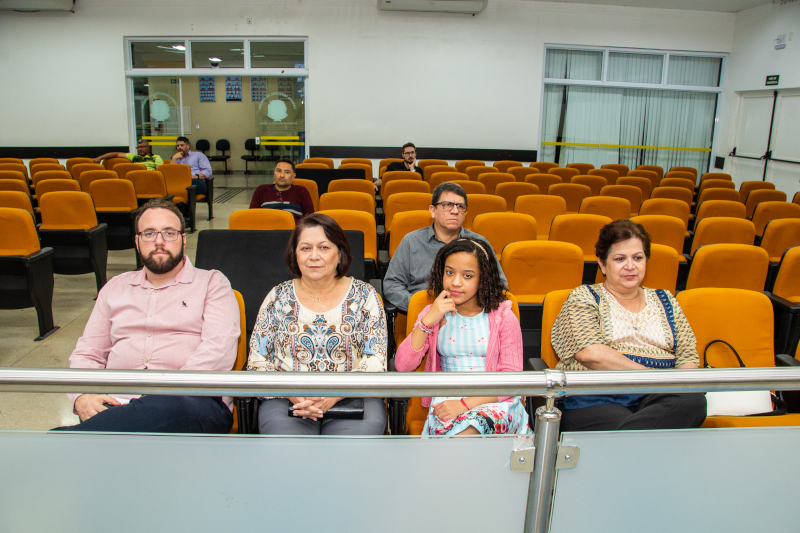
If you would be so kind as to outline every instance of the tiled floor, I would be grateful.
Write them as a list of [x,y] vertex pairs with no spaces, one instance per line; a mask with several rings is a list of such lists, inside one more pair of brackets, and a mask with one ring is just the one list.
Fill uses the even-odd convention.
[[[38,334],[37,314],[33,308],[20,310],[0,310],[0,367],[30,368],[35,367],[67,368],[68,359],[84,329],[93,308],[96,289],[93,273],[75,276],[56,275],[53,308],[55,323],[60,329],[43,341],[37,342],[32,341]],[[72,406],[65,394],[13,393],[0,393],[0,430],[16,429],[43,430],[58,426],[75,424],[79,420],[72,412]],[[207,208],[205,204],[198,205],[198,230],[213,228],[226,229],[231,212],[248,207],[253,191],[243,191],[224,203],[214,204],[215,220],[207,221]],[[107,273],[109,279],[118,274],[135,269],[135,250],[109,251]],[[197,232],[188,236],[185,253],[192,261],[196,255]],[[214,191],[221,195],[226,189],[219,188]]]

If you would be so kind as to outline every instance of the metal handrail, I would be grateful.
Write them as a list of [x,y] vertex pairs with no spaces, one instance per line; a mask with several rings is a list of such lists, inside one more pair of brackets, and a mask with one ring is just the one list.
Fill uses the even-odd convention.
[[774,367],[769,368],[692,369],[688,370],[576,371],[456,373],[442,372],[376,373],[240,372],[16,368],[0,368],[0,392],[147,394],[227,396],[294,396],[298,395],[372,397],[449,396],[459,395],[486,396],[556,396],[597,394],[693,392],[736,390],[787,390],[800,389],[800,367]]

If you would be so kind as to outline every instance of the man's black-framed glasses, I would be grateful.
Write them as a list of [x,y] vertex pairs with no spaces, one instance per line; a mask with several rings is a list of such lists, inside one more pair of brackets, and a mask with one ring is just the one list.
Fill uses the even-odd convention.
[[452,211],[453,207],[457,207],[459,213],[465,213],[468,207],[466,203],[456,203],[444,201],[445,202],[439,202],[435,205],[441,206],[444,211]]
[[406,156],[411,156],[416,154],[415,150],[410,152],[403,152],[403,155]]
[[139,232],[140,237],[143,242],[153,242],[157,240],[158,234],[160,234],[165,242],[172,242],[177,240],[184,232],[176,230],[164,230],[160,231],[148,230],[149,231]]

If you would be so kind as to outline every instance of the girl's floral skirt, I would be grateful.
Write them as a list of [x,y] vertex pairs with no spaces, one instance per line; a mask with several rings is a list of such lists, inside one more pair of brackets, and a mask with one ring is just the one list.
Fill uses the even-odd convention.
[[436,397],[431,399],[431,407],[422,432],[422,436],[446,436],[459,434],[472,425],[480,434],[523,434],[530,433],[528,415],[519,396],[513,398],[509,401],[485,404],[460,414],[456,418],[446,422],[433,414],[433,405],[449,400],[460,400],[460,397]]

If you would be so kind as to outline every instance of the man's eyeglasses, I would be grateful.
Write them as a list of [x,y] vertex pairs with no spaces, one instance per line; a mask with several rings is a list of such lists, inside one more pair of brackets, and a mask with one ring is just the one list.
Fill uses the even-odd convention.
[[158,234],[161,234],[163,240],[167,242],[171,242],[176,241],[183,232],[175,230],[163,230],[161,231],[147,231],[139,233],[140,237],[143,242],[153,242],[157,240]]
[[452,211],[453,207],[457,207],[459,213],[466,213],[468,205],[464,203],[454,203],[445,201],[443,202],[439,202],[433,205],[439,205],[443,210],[448,211]]
[[416,152],[414,151],[410,152],[403,152],[403,155],[406,156],[410,156],[415,155]]

